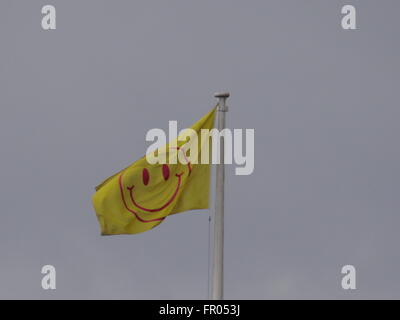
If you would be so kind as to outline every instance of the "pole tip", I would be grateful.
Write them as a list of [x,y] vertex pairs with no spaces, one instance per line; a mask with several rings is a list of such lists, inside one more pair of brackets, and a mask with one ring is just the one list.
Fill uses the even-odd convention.
[[214,96],[216,98],[227,98],[231,95],[230,94],[229,92],[218,92],[220,93],[215,93]]

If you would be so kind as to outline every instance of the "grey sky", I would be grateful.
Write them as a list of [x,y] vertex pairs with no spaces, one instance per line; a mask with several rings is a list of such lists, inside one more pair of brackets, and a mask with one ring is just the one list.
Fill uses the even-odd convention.
[[[228,125],[232,128],[256,128],[255,173],[250,176],[234,176],[234,167],[227,168],[225,285],[227,299],[322,298],[400,298],[399,210],[400,206],[399,97],[399,1],[337,1],[307,0],[237,1],[202,1],[4,0],[0,2],[0,140],[1,154],[0,177],[0,299],[23,298],[201,299],[207,297],[208,211],[185,213],[171,217],[154,230],[140,235],[111,237],[100,237],[98,224],[91,203],[91,197],[98,182],[142,156],[148,146],[144,137],[150,128],[167,128],[169,120],[178,120],[181,128],[190,125],[206,113],[215,102],[212,94],[219,90],[230,90]],[[340,26],[341,6],[351,3],[357,7],[358,31],[343,31]],[[340,289],[341,266],[352,263],[357,269],[357,290],[350,292]],[[57,30],[46,32],[41,29],[41,6],[52,3],[57,8]],[[57,291],[41,290],[41,266],[51,264],[57,268]]]

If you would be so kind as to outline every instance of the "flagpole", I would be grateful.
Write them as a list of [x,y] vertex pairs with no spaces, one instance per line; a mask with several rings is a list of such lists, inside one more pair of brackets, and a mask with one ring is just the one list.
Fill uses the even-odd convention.
[[[212,244],[212,248],[211,252],[212,256],[211,263],[211,286],[210,299],[215,300],[222,300],[223,296],[224,274],[223,274],[224,244],[224,186],[225,182],[224,147],[225,142],[224,138],[220,138],[219,149],[213,152],[219,152],[219,162],[216,166],[216,190],[215,209],[213,225],[213,232],[210,233]],[[228,109],[226,105],[226,101],[230,94],[226,92],[227,93],[217,93],[213,96],[218,99],[217,114],[217,126],[219,133],[225,128],[225,116]]]

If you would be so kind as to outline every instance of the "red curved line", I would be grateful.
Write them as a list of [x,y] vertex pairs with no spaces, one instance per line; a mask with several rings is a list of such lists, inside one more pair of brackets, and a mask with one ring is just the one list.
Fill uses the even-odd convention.
[[190,176],[192,172],[192,169],[191,164],[188,158],[187,157],[183,147],[173,147],[176,148],[178,151],[182,149],[183,153],[183,155],[184,157],[187,162],[189,173],[188,175]]
[[119,177],[119,184],[122,200],[125,207],[128,211],[134,214],[137,219],[143,223],[146,223],[158,221],[162,221],[166,218],[165,217],[156,219],[149,220],[145,220],[140,217],[137,213],[129,208],[126,202],[123,191],[123,186],[122,179],[123,173],[121,173],[121,174]]
[[184,151],[182,147],[181,149],[183,150],[183,154],[185,159],[187,162],[189,173],[189,177],[192,171],[192,169],[191,164]]
[[179,173],[181,174],[176,174],[176,177],[178,177],[178,183],[176,189],[174,193],[168,201],[169,202],[165,203],[162,207],[155,209],[149,209],[142,207],[134,200],[133,193],[133,187],[129,188],[128,189],[130,193],[130,197],[134,205],[138,208],[144,211],[151,212],[157,212],[162,210],[172,203],[176,196],[180,188],[181,181],[181,177],[183,173]]

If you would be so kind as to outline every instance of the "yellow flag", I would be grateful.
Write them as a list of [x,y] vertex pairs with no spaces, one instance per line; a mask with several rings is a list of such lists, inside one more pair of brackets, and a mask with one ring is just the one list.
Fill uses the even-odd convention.
[[138,160],[128,167],[107,179],[96,188],[96,192],[93,197],[93,205],[101,227],[101,235],[133,234],[149,230],[160,224],[169,215],[195,209],[207,209],[209,205],[210,171],[209,160],[206,165],[202,160],[210,155],[210,134],[202,136],[202,129],[210,130],[214,127],[215,107],[190,128],[184,131],[175,139],[152,154],[153,159],[165,157],[166,162],[150,164],[146,156]]

